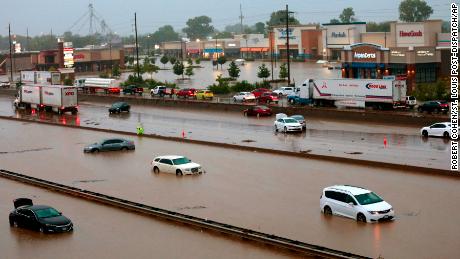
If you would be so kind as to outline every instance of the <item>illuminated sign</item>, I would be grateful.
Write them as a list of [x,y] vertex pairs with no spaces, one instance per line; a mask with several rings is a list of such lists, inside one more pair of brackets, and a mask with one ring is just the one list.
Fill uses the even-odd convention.
[[391,56],[396,57],[404,57],[406,56],[405,52],[400,51],[396,50],[392,50],[390,53]]
[[409,31],[400,31],[399,34],[400,37],[422,37],[423,35],[422,31],[421,30],[417,31],[416,31],[411,30],[411,31],[407,32]]
[[365,52],[365,53],[354,52],[354,58],[359,59],[375,59],[376,57],[376,53],[369,53]]
[[74,65],[74,59],[73,54],[74,50],[72,44],[72,42],[64,42],[64,48],[63,52],[64,58],[64,67],[68,68],[72,68]]
[[434,56],[434,52],[429,50],[418,50],[417,52],[416,50],[416,55],[420,57],[432,57]]

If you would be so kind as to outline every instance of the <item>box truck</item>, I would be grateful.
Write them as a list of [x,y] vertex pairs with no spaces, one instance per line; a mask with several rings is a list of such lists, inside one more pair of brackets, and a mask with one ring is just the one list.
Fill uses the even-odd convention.
[[[120,88],[119,84],[115,79],[101,78],[85,78],[83,84],[82,82],[83,90],[86,92],[91,93],[102,92],[108,94],[108,93],[119,94],[121,89]],[[82,84],[76,81],[75,81],[74,85],[77,86]]]
[[368,79],[306,79],[296,91],[296,95],[288,97],[289,102],[293,104],[297,103],[302,104],[312,103],[319,106],[329,106],[360,107],[372,107],[378,109],[383,109],[405,107],[406,96],[407,88],[405,80]]

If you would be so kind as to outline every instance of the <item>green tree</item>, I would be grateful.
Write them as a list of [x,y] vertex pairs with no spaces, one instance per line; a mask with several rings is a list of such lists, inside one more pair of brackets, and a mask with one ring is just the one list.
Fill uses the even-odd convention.
[[196,58],[195,60],[195,64],[199,65],[201,63],[201,59],[200,58]]
[[206,16],[199,16],[189,19],[186,23],[187,27],[183,29],[183,32],[187,34],[188,38],[192,40],[200,39],[204,39],[205,38],[214,32],[214,27],[209,24],[213,21],[210,17]]
[[369,32],[389,32],[390,30],[390,23],[389,21],[385,21],[385,22],[378,23],[374,22],[368,22],[366,25],[366,31]]
[[263,79],[264,82],[266,79],[267,78],[271,75],[270,70],[265,66],[267,65],[263,64],[257,68],[259,69],[259,70],[257,74],[258,77]]
[[174,57],[169,57],[169,60],[172,65],[174,65],[176,63],[177,59]]
[[433,12],[433,10],[425,1],[421,0],[405,0],[400,3],[399,8],[400,20],[406,22],[418,22],[427,20]]
[[254,29],[253,32],[256,33],[261,34],[265,34],[266,30],[265,32],[265,24],[262,22],[258,22],[254,25]]
[[154,43],[158,43],[170,41],[174,41],[179,40],[179,34],[173,30],[175,29],[170,25],[165,25],[165,26],[158,28],[159,29],[152,34],[152,38]]
[[335,24],[340,23],[340,20],[336,19],[338,18],[334,18],[330,20],[330,23],[334,23]]
[[188,65],[191,66],[193,65],[193,60],[190,58],[188,58],[187,61]]
[[193,68],[192,66],[188,66],[185,71],[185,76],[186,74],[189,78],[194,75]]
[[165,65],[169,62],[169,58],[165,55],[161,57],[160,61],[164,66],[165,69]]
[[119,77],[121,75],[119,66],[120,65],[116,64],[112,67],[112,76],[117,77]]
[[354,19],[355,14],[352,7],[348,7],[348,8],[343,9],[342,13],[340,14],[339,18],[342,23],[350,23],[356,21],[355,17]]
[[182,76],[183,79],[184,75],[184,66],[182,62],[178,61],[176,61],[173,67],[173,70],[174,74],[179,75],[177,76]]
[[284,80],[284,79],[288,77],[288,73],[286,65],[286,63],[284,63],[280,66],[279,77],[279,78]]
[[[275,12],[272,12],[271,14],[269,22],[268,20],[267,22],[267,26],[269,27],[278,25],[282,25],[286,24],[286,10],[279,10]],[[292,25],[297,25],[301,23],[296,19],[296,18],[291,15],[289,17],[289,24]]]
[[150,79],[152,79],[153,75],[153,73],[157,73],[159,68],[155,65],[150,63],[151,62],[147,62],[145,63],[144,63],[143,67],[143,71],[146,73],[150,74]]
[[219,56],[217,59],[217,63],[221,65],[221,70],[224,63],[225,64],[227,60],[225,56],[221,55],[223,56]]
[[226,39],[234,37],[232,36],[234,35],[230,32],[224,31],[222,32],[218,32],[215,37],[215,39]]
[[239,77],[240,69],[233,60],[229,65],[229,68],[227,69],[230,77],[234,78],[238,78]]

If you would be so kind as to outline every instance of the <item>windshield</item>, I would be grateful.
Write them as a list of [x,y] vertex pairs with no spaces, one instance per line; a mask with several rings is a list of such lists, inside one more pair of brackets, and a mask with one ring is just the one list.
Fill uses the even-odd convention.
[[294,118],[292,119],[300,120],[304,120],[303,116],[299,115],[295,115],[290,117]]
[[258,109],[257,108],[266,110],[267,109],[269,108],[265,106],[259,106],[254,108]]
[[415,97],[411,96],[408,96],[408,99],[411,100],[415,100]]
[[175,165],[180,165],[189,163],[190,161],[189,159],[185,157],[180,157],[182,158],[173,159],[174,166]]
[[364,205],[372,204],[384,201],[378,196],[378,195],[372,192],[369,192],[371,193],[367,193],[353,196],[357,199],[357,200],[359,204]]
[[294,119],[285,119],[285,123],[298,123],[298,121]]
[[113,106],[111,107],[116,108],[120,107],[124,104],[120,102],[119,103],[115,103],[111,105]]
[[38,218],[44,218],[55,217],[60,216],[60,213],[56,210],[53,208],[45,208],[47,209],[43,209],[35,210],[35,212]]

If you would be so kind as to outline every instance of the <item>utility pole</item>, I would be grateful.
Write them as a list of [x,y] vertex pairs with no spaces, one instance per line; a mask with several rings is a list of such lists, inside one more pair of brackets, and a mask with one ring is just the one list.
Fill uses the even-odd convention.
[[137,75],[139,79],[140,77],[139,60],[138,46],[138,42],[137,27],[137,15],[135,11],[135,39],[136,53],[137,69]]
[[8,27],[9,33],[9,45],[10,61],[10,82],[13,82],[13,58],[12,49],[11,32],[11,28],[10,23]]
[[240,17],[239,15],[240,21],[240,29],[242,35],[243,33],[243,17],[244,19],[242,11],[242,6],[240,2]]
[[287,64],[288,82],[288,87],[290,84],[290,51],[289,40],[290,36],[289,29],[289,16],[288,5],[286,4],[286,35],[287,59]]
[[29,41],[29,37],[28,28],[26,30],[26,37],[27,47],[27,51],[30,51]]

